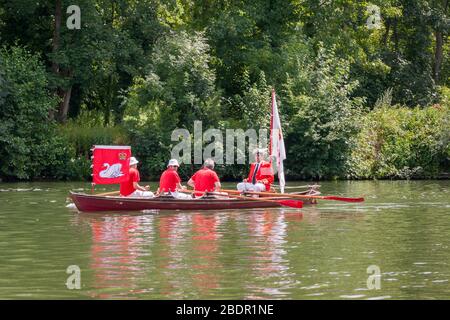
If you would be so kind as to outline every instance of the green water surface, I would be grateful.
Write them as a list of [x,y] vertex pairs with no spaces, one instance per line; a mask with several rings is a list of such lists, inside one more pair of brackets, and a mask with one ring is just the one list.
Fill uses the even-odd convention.
[[[79,213],[67,200],[69,190],[91,192],[89,183],[0,183],[0,299],[114,299],[118,298],[133,299],[450,299],[450,181],[368,181],[364,182],[322,182],[321,191],[325,194],[356,196],[365,195],[366,203],[352,203],[327,201],[299,210],[286,208],[232,211],[159,211],[108,213]],[[80,289],[68,289],[66,282],[70,274],[66,273],[68,266],[80,267]],[[98,192],[108,191],[112,188],[97,187]],[[380,270],[378,279],[371,271]],[[306,184],[291,181],[290,186]]]

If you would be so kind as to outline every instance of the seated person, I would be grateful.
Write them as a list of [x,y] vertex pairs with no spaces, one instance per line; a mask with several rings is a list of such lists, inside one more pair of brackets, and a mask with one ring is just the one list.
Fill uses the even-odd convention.
[[213,169],[214,169],[214,161],[209,158],[204,161],[203,167],[194,174],[188,182],[189,186],[193,187],[196,192],[194,193],[196,197],[203,196],[207,192],[219,191],[221,187],[220,180],[216,173]]
[[181,199],[187,199],[192,198],[190,194],[186,194],[178,191],[185,189],[185,187],[181,185],[181,180],[177,172],[179,165],[178,161],[175,159],[170,159],[167,168],[162,174],[160,178],[160,184],[159,188],[157,192],[159,194],[170,193],[173,197]]
[[139,171],[137,169],[137,164],[139,163],[135,157],[130,157],[130,166],[128,180],[121,183],[120,186],[120,195],[126,197],[143,197],[150,198],[155,197],[153,193],[149,191],[150,189],[148,185],[144,187],[139,185],[140,177]]
[[274,180],[273,169],[272,171],[271,163],[263,160],[266,154],[266,149],[257,149],[254,151],[255,157],[255,162],[251,164],[249,176],[236,186],[239,191],[264,192],[269,191]]

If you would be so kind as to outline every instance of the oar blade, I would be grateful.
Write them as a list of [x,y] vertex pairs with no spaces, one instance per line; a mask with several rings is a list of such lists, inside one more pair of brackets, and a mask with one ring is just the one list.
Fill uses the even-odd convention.
[[303,202],[298,200],[279,200],[278,203],[284,206],[295,208],[302,208],[303,206]]
[[349,198],[345,197],[331,196],[323,196],[323,199],[332,200],[348,202],[364,202],[364,198]]

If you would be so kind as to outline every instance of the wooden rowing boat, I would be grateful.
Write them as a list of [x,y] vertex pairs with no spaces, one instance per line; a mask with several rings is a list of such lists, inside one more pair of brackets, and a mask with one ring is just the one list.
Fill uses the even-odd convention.
[[[84,211],[88,212],[97,211],[115,211],[154,210],[228,210],[241,209],[282,207],[280,203],[265,201],[268,200],[282,200],[291,199],[287,196],[271,197],[265,197],[258,201],[254,198],[250,199],[222,197],[203,197],[194,199],[177,199],[170,196],[163,196],[152,198],[138,198],[115,196],[109,196],[93,195],[82,193],[70,192],[70,196],[79,211]],[[305,199],[304,204],[312,204],[316,202],[312,199]],[[319,192],[311,193],[311,189],[300,194],[305,194],[312,195],[319,194]]]

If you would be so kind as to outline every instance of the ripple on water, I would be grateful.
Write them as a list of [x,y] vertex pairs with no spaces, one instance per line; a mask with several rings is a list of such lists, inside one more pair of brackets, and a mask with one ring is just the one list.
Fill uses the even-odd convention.
[[[278,209],[210,212],[171,212],[167,214],[153,211],[119,213],[78,214],[73,203],[65,202],[68,189],[76,185],[78,191],[90,190],[88,184],[1,184],[0,195],[0,255],[6,263],[0,263],[0,296],[10,298],[106,298],[191,299],[214,298],[224,299],[255,298],[318,299],[381,300],[386,299],[447,298],[450,278],[449,267],[450,239],[446,231],[450,228],[448,195],[450,191],[424,194],[424,200],[414,187],[415,183],[405,184],[406,190],[396,184],[390,189],[380,188],[367,191],[378,195],[366,198],[367,202],[358,204],[343,204],[322,201],[317,206],[304,208],[304,220],[290,219],[288,213]],[[84,290],[76,292],[67,290],[64,285],[66,267],[71,264],[78,264],[87,273],[82,282]],[[365,288],[366,268],[371,263],[381,264],[383,291],[373,291]],[[349,195],[363,193],[367,187],[390,184],[375,182],[350,184],[359,188],[337,190]],[[342,184],[338,184],[325,191],[333,194]],[[407,200],[401,199],[402,193],[407,193]]]
[[320,289],[318,288],[328,287],[328,284],[313,284],[315,285],[301,287],[300,289],[307,290]]
[[341,297],[339,298],[348,299],[359,299],[364,297],[367,295],[342,295],[338,297]]
[[392,297],[388,295],[389,296],[380,296],[367,298],[367,300],[380,300],[391,299]]

